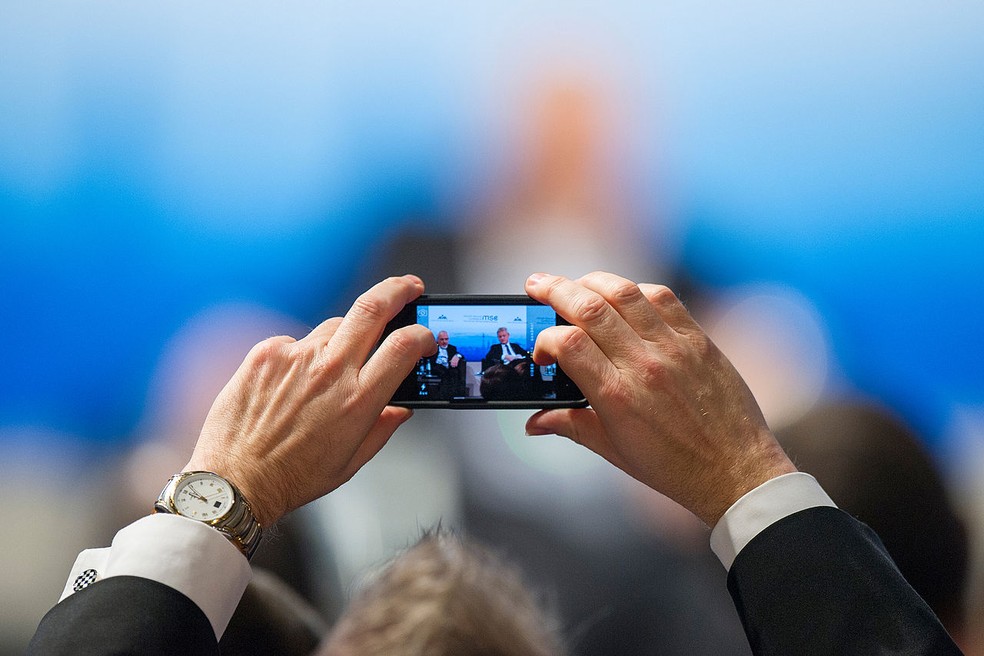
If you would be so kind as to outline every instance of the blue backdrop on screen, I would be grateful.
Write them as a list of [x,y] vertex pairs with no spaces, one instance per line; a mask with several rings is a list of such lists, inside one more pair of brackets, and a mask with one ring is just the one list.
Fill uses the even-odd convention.
[[542,330],[556,324],[556,315],[550,307],[530,305],[471,306],[455,305],[420,305],[417,310],[417,322],[429,328],[436,336],[441,331],[448,331],[449,340],[468,361],[479,362],[485,357],[491,345],[499,343],[497,331],[504,326],[509,333],[509,343],[516,343],[531,353],[537,337]]

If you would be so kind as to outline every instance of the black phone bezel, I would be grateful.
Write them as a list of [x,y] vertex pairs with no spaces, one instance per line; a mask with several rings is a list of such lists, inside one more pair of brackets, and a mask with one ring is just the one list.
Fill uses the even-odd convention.
[[[531,400],[489,400],[478,398],[454,398],[442,400],[398,399],[402,391],[416,388],[415,370],[411,372],[404,380],[394,396],[390,401],[390,405],[419,409],[537,409],[586,407],[589,403],[577,386],[558,365],[555,380],[559,397],[563,392],[563,398]],[[403,326],[416,324],[418,305],[471,305],[475,306],[518,305],[538,306],[543,304],[525,295],[479,295],[437,294],[421,296],[407,305],[387,324],[383,337]],[[555,313],[557,325],[570,325],[563,317]]]

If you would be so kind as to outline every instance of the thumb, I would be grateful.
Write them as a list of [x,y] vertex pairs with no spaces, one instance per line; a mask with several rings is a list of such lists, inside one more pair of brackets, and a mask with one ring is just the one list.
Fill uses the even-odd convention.
[[343,474],[342,484],[349,480],[357,471],[377,454],[387,442],[398,427],[412,416],[412,410],[406,408],[391,406],[386,406],[349,462]]
[[592,408],[564,409],[542,410],[527,419],[526,432],[530,436],[556,434],[566,437],[572,441],[585,447],[604,458],[617,467],[624,470],[622,460],[610,440],[596,412]]
[[595,450],[592,445],[595,440],[591,437],[604,431],[600,421],[594,410],[589,408],[580,409],[563,409],[541,410],[529,418],[526,423],[526,433],[530,436],[555,434],[563,436],[590,449]]

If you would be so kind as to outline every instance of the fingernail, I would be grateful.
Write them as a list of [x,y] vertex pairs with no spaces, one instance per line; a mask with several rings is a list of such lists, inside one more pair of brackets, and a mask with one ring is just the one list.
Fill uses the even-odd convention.
[[537,272],[529,276],[528,281],[532,284],[536,284],[545,278],[547,274]]
[[551,432],[543,429],[535,428],[526,428],[526,436],[538,436],[547,435],[551,434]]

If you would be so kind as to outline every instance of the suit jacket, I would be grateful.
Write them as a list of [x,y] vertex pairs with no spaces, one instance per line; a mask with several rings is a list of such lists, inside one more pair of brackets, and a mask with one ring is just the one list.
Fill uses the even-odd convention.
[[[931,611],[902,577],[874,532],[837,508],[811,508],[784,518],[760,533],[737,555],[728,576],[728,586],[755,655],[824,655],[960,656],[960,652]],[[212,656],[219,652],[208,618],[187,597],[159,583],[135,577],[115,577],[95,583],[56,605],[43,619],[29,647],[28,655],[77,655],[86,656],[182,654]]]
[[456,367],[451,367],[450,362],[456,355],[460,355],[457,348],[450,344],[446,347],[448,358],[448,366],[437,364],[437,353],[424,359],[430,364],[432,374],[441,377],[441,387],[433,398],[448,399],[454,396],[464,396],[466,392],[466,361],[463,354]]
[[[496,364],[502,364],[503,345],[500,343],[495,343],[490,348],[488,352],[482,361],[482,371]],[[528,352],[516,343],[509,342],[513,352],[518,356],[524,357],[528,356]]]
[[220,652],[212,626],[202,610],[183,594],[159,582],[133,576],[120,576],[101,580],[66,598],[46,614],[28,648],[28,655],[47,656],[172,656],[176,654],[191,656],[218,656]]
[[[454,356],[459,354],[457,349],[453,344],[449,344],[446,348],[449,362]],[[437,352],[434,355],[426,357],[425,360],[429,360],[434,367],[437,363]],[[463,367],[464,356],[462,356],[462,362],[458,365]]]
[[931,655],[957,655],[961,653],[928,606],[905,581],[874,531],[837,508],[820,507],[797,512],[763,530],[739,553],[729,572],[728,586],[753,651],[756,655]]

